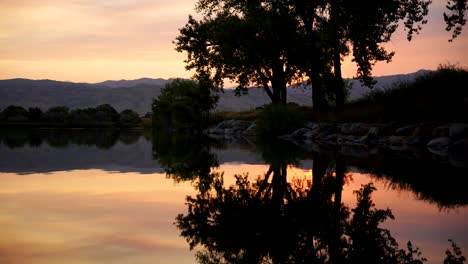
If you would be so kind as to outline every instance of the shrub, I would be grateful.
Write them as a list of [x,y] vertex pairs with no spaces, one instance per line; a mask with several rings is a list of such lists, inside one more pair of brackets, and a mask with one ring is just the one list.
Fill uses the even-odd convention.
[[20,106],[10,105],[1,113],[1,117],[0,118],[6,121],[15,122],[27,121],[28,119],[28,113],[26,109]]
[[70,109],[68,107],[64,106],[55,106],[48,109],[46,113],[45,111],[44,117],[45,121],[61,123],[65,122],[65,120],[67,120],[69,113]]
[[306,116],[304,112],[297,104],[288,104],[286,105],[276,104],[265,105],[265,107],[259,111],[257,119],[257,131],[259,135],[264,136],[274,136],[283,135],[303,126],[306,121]]
[[131,125],[138,124],[141,122],[141,118],[139,117],[138,113],[132,110],[128,109],[127,109],[125,110],[124,110],[120,113],[119,122],[122,125]]
[[152,111],[153,109],[153,126],[157,128],[173,129],[178,130],[193,130],[195,131],[201,128],[206,127],[208,122],[207,117],[210,109],[212,109],[215,105],[217,98],[210,94],[210,87],[207,86],[195,81],[180,79],[175,79],[172,83],[168,84],[162,89],[161,94],[158,98],[153,100]]
[[454,122],[463,122],[467,121],[468,111],[468,90],[465,85],[468,81],[468,70],[463,68],[445,65],[439,67],[438,70],[421,76],[412,82],[405,82],[397,83],[392,87],[382,91],[376,91],[361,99],[348,105],[341,118],[350,121],[371,121],[388,122],[392,121],[411,122],[431,122],[435,121]]

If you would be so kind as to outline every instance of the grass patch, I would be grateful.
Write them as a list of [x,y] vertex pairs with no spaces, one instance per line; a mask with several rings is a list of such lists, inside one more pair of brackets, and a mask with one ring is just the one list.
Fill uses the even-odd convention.
[[147,117],[143,117],[142,119],[141,126],[145,129],[151,129],[152,127],[152,118]]
[[258,115],[258,109],[254,109],[250,110],[246,110],[237,112],[233,111],[224,111],[214,112],[210,113],[209,119],[209,123],[210,125],[218,123],[225,120],[229,120],[233,119],[236,120],[255,121]]
[[302,108],[296,104],[290,104],[284,105],[280,104],[276,105],[271,104],[265,106],[259,111],[258,116],[256,120],[257,128],[258,135],[276,136],[285,134],[289,133],[298,128],[302,127],[307,121],[307,117]]
[[340,113],[336,118],[342,121],[385,122],[399,121],[402,122],[464,122],[468,121],[468,70],[464,68],[452,66],[440,66],[438,70],[428,74],[419,77],[413,82],[406,82],[400,83],[388,89],[375,91],[356,101],[346,105],[344,113]]

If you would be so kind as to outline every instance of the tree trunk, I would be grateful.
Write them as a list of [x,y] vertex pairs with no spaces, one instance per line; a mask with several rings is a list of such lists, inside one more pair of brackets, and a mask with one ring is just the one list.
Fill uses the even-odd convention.
[[344,84],[342,77],[341,66],[340,38],[339,21],[339,15],[337,10],[340,4],[339,1],[333,0],[331,2],[331,12],[330,16],[331,24],[331,33],[333,45],[333,57],[334,77],[333,86],[334,84],[335,102],[335,112],[343,112],[344,108],[344,103],[345,99],[344,90],[345,89]]
[[323,112],[327,110],[328,106],[323,89],[321,81],[320,72],[320,65],[318,53],[317,48],[318,41],[314,30],[313,25],[315,9],[314,10],[315,5],[310,1],[304,0],[306,1],[297,1],[298,6],[299,14],[304,24],[305,31],[309,38],[308,41],[308,47],[307,51],[306,56],[308,56],[308,62],[309,70],[306,72],[311,81],[312,85],[312,102],[314,111]]
[[308,75],[310,75],[312,84],[312,99],[313,107],[314,111],[320,112],[324,112],[327,111],[328,107],[328,103],[325,97],[325,95],[323,91],[322,81],[319,74],[319,69],[318,71],[317,67]]
[[334,80],[335,92],[335,97],[336,103],[335,101],[336,112],[343,112],[344,110],[345,97],[344,92],[345,87],[344,86],[341,69],[341,60],[340,56],[339,47],[335,47],[334,54],[334,76],[335,82]]
[[287,104],[287,89],[286,84],[283,84],[281,88],[280,87],[281,91],[281,103],[285,105]]
[[336,159],[336,171],[335,186],[334,203],[332,217],[332,227],[329,247],[330,259],[331,263],[341,263],[344,261],[341,257],[341,247],[340,243],[341,239],[341,210],[342,196],[342,192],[344,181],[344,176],[345,170],[344,161],[340,154],[337,154]]
[[271,82],[272,84],[273,94],[275,95],[276,93],[275,99],[276,99],[274,103],[280,103],[285,105],[287,102],[287,97],[286,84],[285,75],[283,69],[283,65],[282,63],[278,63],[273,69],[273,74]]
[[279,102],[278,96],[276,94],[275,96],[275,91],[274,89],[270,89],[269,85],[268,87],[268,82],[264,82],[263,87],[264,85],[264,89],[268,96],[272,102],[274,104]]

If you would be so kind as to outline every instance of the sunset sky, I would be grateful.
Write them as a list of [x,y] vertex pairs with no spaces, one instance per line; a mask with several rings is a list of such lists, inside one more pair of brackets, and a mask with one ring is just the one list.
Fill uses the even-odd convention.
[[[194,7],[196,0],[114,0],[110,1],[82,0],[0,0],[0,79],[18,78],[47,79],[81,82],[96,82],[112,79],[190,77],[193,73],[185,71],[183,61],[186,55],[175,51],[172,42],[186,22],[189,14],[195,14]],[[452,43],[448,42],[450,35],[445,29],[442,16],[445,1],[434,0],[430,8],[429,21],[420,35],[408,43],[401,27],[387,46],[396,52],[393,62],[377,64],[374,71],[375,76],[414,72],[421,69],[436,69],[439,64],[457,64],[464,67],[468,67],[468,35],[466,30]],[[345,61],[343,67],[344,77],[353,77],[355,70],[351,63]]]

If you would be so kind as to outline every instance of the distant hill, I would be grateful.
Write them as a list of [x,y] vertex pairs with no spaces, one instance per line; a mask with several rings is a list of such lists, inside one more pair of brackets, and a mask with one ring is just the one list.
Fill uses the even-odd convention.
[[[113,87],[101,84],[62,82],[47,80],[10,79],[12,80],[0,80],[0,108],[3,109],[10,105],[19,105],[25,107],[37,106],[44,110],[54,106],[59,106],[63,105],[72,108],[79,108],[94,107],[98,105],[107,103],[113,106],[116,110],[121,111],[125,109],[132,109],[143,115],[150,110],[153,97],[159,96],[161,88],[165,85],[136,84],[128,87]],[[127,83],[123,80],[122,84],[130,85],[133,83]]]
[[165,79],[159,78],[155,79],[147,78],[139,78],[141,79],[129,80],[120,80],[118,81],[110,80],[94,84],[92,85],[100,86],[104,86],[112,88],[125,87],[133,87],[141,85],[163,86],[168,83],[172,81],[174,79]]
[[[135,80],[105,81],[98,83],[78,83],[47,80],[14,79],[0,80],[0,110],[10,105],[19,105],[25,107],[37,106],[44,110],[54,106],[67,106],[73,109],[91,107],[106,103],[111,105],[117,110],[132,109],[142,115],[151,110],[152,99],[159,96],[162,87],[173,80],[143,78]],[[216,110],[221,111],[227,110],[231,111],[248,110],[269,103],[269,99],[262,88],[251,88],[248,95],[237,97],[232,89],[226,89],[220,94],[220,99]],[[429,72],[422,70],[415,73],[376,77],[377,84],[373,89],[382,89],[390,86],[394,83],[402,81],[410,81],[420,75]],[[310,86],[306,87],[289,87],[288,92],[288,101],[310,106],[312,93]],[[369,92],[369,88],[362,86],[357,80],[350,80],[353,85],[350,95],[350,100],[356,99]]]

